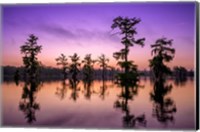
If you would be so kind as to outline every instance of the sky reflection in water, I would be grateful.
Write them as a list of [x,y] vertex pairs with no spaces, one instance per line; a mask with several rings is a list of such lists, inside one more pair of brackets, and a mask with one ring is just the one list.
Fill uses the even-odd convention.
[[[161,98],[165,104],[161,104],[162,101],[150,98],[152,93],[156,94],[156,91],[153,91],[154,83],[149,78],[141,79],[140,84],[144,87],[140,87],[135,92],[130,89],[127,90],[116,85],[111,81],[101,81],[95,80],[90,85],[86,84],[82,81],[78,82],[76,88],[72,88],[68,80],[64,81],[53,81],[40,83],[36,91],[28,92],[24,96],[24,90],[25,82],[19,82],[18,86],[13,82],[3,82],[2,86],[3,88],[3,126],[39,126],[52,127],[85,128],[137,128],[148,129],[146,128],[155,129],[194,129],[195,125],[195,116],[194,109],[195,105],[194,94],[194,80],[189,79],[182,83],[172,80],[168,80],[166,84],[172,84],[172,89],[167,92],[161,97],[157,96],[157,99]],[[166,110],[166,106],[171,104],[170,108],[175,105],[176,109],[171,108],[171,112]],[[25,105],[20,105],[23,101]],[[154,114],[156,110],[158,114]],[[29,120],[32,116],[32,121]],[[22,99],[23,97],[27,99]]]

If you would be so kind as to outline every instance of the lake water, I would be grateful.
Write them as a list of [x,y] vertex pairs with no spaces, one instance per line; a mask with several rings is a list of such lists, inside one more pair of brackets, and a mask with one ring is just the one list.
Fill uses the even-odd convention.
[[172,85],[171,91],[165,92],[158,94],[152,98],[152,94],[157,94],[154,90],[154,83],[149,78],[143,79],[140,82],[141,87],[137,88],[129,89],[122,88],[111,81],[105,81],[97,80],[93,81],[91,85],[88,85],[81,81],[72,86],[68,80],[62,81],[44,81],[39,84],[36,89],[30,90],[29,85],[27,85],[23,82],[19,82],[17,86],[15,82],[2,82],[3,102],[2,107],[3,113],[3,117],[2,121],[4,126],[36,127],[50,127],[73,128],[112,128],[114,129],[119,128],[142,129],[195,129],[195,84],[193,79],[187,79],[187,81],[179,83],[173,80],[168,80],[167,84]]

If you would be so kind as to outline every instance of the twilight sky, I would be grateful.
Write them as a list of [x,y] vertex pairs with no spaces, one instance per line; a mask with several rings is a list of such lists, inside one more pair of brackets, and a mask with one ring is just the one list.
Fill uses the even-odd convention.
[[131,48],[130,52],[129,59],[134,60],[140,70],[148,69],[149,62],[148,60],[152,58],[151,53],[150,45],[154,43],[157,38],[166,37],[173,40],[173,46],[176,50],[175,59],[167,65],[171,67],[178,65],[179,66],[183,66],[189,69],[194,69],[195,37],[196,29],[195,24],[196,20],[195,15],[195,2],[185,3],[187,2],[181,2],[177,3],[173,2],[174,3],[117,3],[99,4],[95,3],[91,4],[54,4],[32,5],[3,5],[3,27],[2,31],[3,39],[3,65],[9,65],[22,66],[22,54],[20,54],[20,46],[25,43],[29,34],[34,34],[39,37],[38,44],[42,46],[42,53],[38,56],[40,61],[47,66],[56,66],[55,58],[56,58],[62,53],[68,56],[76,52],[83,59],[87,53],[91,53],[93,58],[96,58],[103,53],[111,60],[109,64],[114,66],[116,62],[112,56],[113,52],[119,51],[123,46],[120,42],[121,35],[111,35],[116,32],[111,30],[112,21],[116,16],[131,17],[136,17],[141,18],[142,21],[136,26],[138,34],[137,33],[136,38],[145,37],[146,39],[144,48],[137,45]]

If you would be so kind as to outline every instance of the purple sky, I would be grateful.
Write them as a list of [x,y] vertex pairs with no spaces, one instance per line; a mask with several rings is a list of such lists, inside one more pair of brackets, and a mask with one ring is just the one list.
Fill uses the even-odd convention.
[[120,36],[114,35],[116,36],[110,35],[116,32],[111,30],[112,21],[116,16],[131,17],[136,17],[141,18],[142,21],[137,25],[137,33],[136,38],[144,37],[146,38],[145,45],[143,48],[137,45],[131,48],[130,54],[129,58],[135,61],[140,69],[148,69],[149,59],[152,58],[151,53],[150,45],[154,43],[157,38],[166,37],[170,39],[174,39],[173,47],[176,49],[176,54],[174,60],[168,64],[172,67],[178,65],[184,66],[189,69],[193,69],[194,65],[195,32],[195,2],[161,3],[147,3],[129,3],[89,4],[57,4],[29,5],[3,5],[3,65],[14,65],[18,66],[22,65],[22,61],[19,47],[26,41],[28,35],[32,33],[39,37],[38,43],[43,46],[42,52],[39,56],[39,60],[45,65],[50,66],[56,66],[55,58],[59,56],[61,52],[69,56],[76,52],[83,58],[87,53],[91,53],[93,58],[96,58],[103,53],[110,58],[110,65],[114,65],[117,63],[112,56],[113,52],[119,51],[123,46],[120,42]]

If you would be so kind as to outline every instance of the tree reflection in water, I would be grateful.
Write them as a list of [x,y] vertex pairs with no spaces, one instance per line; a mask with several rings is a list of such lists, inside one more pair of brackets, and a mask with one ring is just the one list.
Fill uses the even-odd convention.
[[105,95],[108,95],[107,91],[106,93],[108,86],[106,85],[105,78],[103,78],[102,81],[102,86],[100,86],[100,90],[99,95],[100,93],[100,97],[103,101],[105,99]]
[[72,91],[71,93],[71,97],[70,98],[74,100],[75,102],[79,96],[78,93],[80,91],[80,87],[78,87],[78,85],[80,81],[77,79],[70,79],[69,82],[69,86]]
[[147,122],[144,114],[138,116],[134,116],[136,115],[130,113],[129,103],[128,105],[129,100],[133,100],[133,97],[137,95],[138,94],[138,90],[141,86],[137,85],[139,84],[135,84],[129,85],[128,84],[124,86],[121,86],[122,90],[121,89],[121,93],[118,97],[118,100],[114,103],[114,107],[117,109],[121,109],[122,111],[125,115],[123,117],[123,127],[128,128],[135,127],[137,125],[145,127]]
[[36,111],[40,110],[40,106],[39,103],[36,102],[36,94],[39,88],[39,84],[40,84],[39,82],[35,80],[31,80],[30,82],[25,82],[23,89],[23,91],[20,102],[19,103],[19,108],[24,114],[27,121],[27,123],[31,124],[32,123],[37,120],[35,115]]
[[181,87],[185,86],[188,79],[187,77],[183,77],[179,78],[180,77],[175,77],[174,84],[177,86],[181,86]]
[[173,122],[174,120],[174,113],[177,111],[176,106],[174,102],[170,97],[166,97],[167,94],[171,91],[172,87],[172,85],[168,85],[166,84],[164,79],[160,79],[159,81],[155,81],[154,84],[154,88],[153,90],[150,94],[151,99],[153,102],[153,117],[157,118],[158,121],[166,125],[169,123],[167,122]]
[[83,90],[85,98],[89,100],[91,99],[91,95],[96,92],[94,90],[92,87],[93,81],[94,80],[89,79],[85,79],[83,80],[84,86],[84,92]]
[[62,87],[57,87],[56,90],[55,94],[62,100],[65,98],[67,92],[67,88],[68,84],[67,84],[65,79],[63,79],[62,82]]

